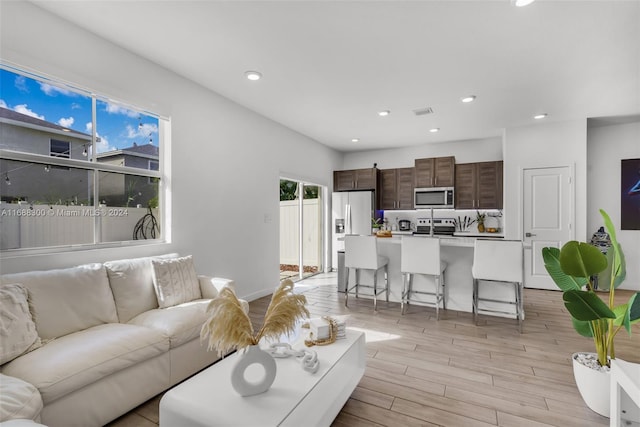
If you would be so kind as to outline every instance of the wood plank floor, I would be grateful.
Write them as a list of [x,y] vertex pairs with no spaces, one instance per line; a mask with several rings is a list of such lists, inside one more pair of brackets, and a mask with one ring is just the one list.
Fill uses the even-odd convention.
[[[334,426],[544,426],[607,426],[609,420],[596,414],[585,406],[575,386],[570,358],[572,353],[578,351],[593,351],[592,341],[576,334],[563,304],[560,292],[526,289],[523,333],[519,335],[515,320],[480,315],[478,327],[474,324],[470,313],[441,310],[439,322],[435,320],[435,309],[412,305],[403,317],[398,303],[378,302],[378,312],[374,313],[371,300],[350,298],[349,308],[344,307],[343,294],[336,293],[336,274],[324,274],[304,280],[298,287],[304,291],[312,317],[331,315],[347,315],[347,326],[366,331],[367,338],[367,365],[364,377],[334,422]],[[157,425],[160,395],[113,422],[110,427],[143,427]],[[635,325],[632,338],[621,330],[616,339],[616,355],[621,359],[640,363],[640,325]],[[257,328],[260,324],[271,297],[265,297],[251,303],[250,317]],[[627,291],[617,291],[617,299],[624,301],[631,294]]]

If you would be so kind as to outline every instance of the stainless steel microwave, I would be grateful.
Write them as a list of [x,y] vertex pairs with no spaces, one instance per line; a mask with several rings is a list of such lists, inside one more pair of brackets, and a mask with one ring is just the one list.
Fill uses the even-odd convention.
[[453,209],[455,207],[454,202],[454,187],[436,187],[434,188],[415,188],[414,193],[414,205],[415,209],[419,209],[438,208],[442,209],[447,208]]

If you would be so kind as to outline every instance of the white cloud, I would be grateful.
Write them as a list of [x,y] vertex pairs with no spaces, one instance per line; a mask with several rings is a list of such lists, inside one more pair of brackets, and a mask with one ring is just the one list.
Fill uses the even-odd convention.
[[117,150],[116,149],[116,148],[110,145],[110,144],[106,137],[97,137],[100,139],[96,142],[97,148],[97,152],[100,153]]
[[46,95],[51,96],[57,96],[58,94],[62,94],[68,96],[75,96],[76,94],[66,89],[51,85],[47,83],[44,83],[40,82],[39,84],[41,89]]
[[106,102],[106,106],[105,111],[110,114],[120,114],[125,115],[132,118],[136,118],[140,116],[140,113],[125,108],[115,104],[107,103]]
[[5,101],[2,99],[0,99],[0,108],[9,108]]
[[15,86],[20,92],[25,93],[29,93],[29,90],[26,84],[26,78],[23,76],[18,75],[15,79],[14,84]]
[[72,103],[71,106],[72,109],[80,109],[83,107],[80,104],[76,103]]
[[[96,143],[97,149],[97,153],[101,153],[116,150],[116,147],[111,146],[107,138],[102,136],[97,132],[97,139]],[[86,133],[92,134],[92,122],[87,122],[85,126]]]
[[[158,133],[158,126],[155,124],[141,124],[143,125],[136,128],[130,125],[127,125],[127,136],[129,139],[140,138],[146,139],[150,136]],[[149,142],[147,141],[143,141],[144,143]]]
[[34,112],[27,107],[27,104],[19,104],[21,105],[17,105],[12,109],[15,111],[19,113],[27,115],[31,117],[37,118],[45,121],[45,117]]
[[74,118],[72,117],[68,117],[70,118],[60,118],[58,122],[57,123],[61,126],[66,128],[70,128],[72,126],[74,122]]

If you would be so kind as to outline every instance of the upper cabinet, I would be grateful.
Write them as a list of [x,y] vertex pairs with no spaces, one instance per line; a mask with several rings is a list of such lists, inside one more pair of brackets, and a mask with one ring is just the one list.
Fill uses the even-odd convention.
[[336,171],[333,171],[334,191],[369,190],[377,190],[378,172],[378,168],[367,168],[365,169],[360,169]]
[[414,173],[415,169],[413,167],[409,168],[404,168],[380,170],[381,193],[380,196],[380,209],[387,210],[401,209],[406,210],[414,209],[413,192],[414,194]]
[[453,187],[455,182],[455,158],[452,156],[448,157],[444,157],[417,159],[415,161],[415,188],[444,187]]
[[457,164],[455,168],[455,204],[457,209],[503,209],[503,161],[488,162]]

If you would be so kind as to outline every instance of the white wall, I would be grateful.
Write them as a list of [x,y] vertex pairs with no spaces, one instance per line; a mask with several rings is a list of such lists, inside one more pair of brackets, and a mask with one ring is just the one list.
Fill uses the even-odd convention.
[[594,233],[599,227],[604,225],[598,209],[604,209],[610,216],[616,227],[616,235],[625,253],[627,273],[627,278],[620,288],[640,290],[640,230],[620,230],[621,220],[621,191],[620,187],[621,159],[640,158],[640,121],[633,123],[593,127],[588,128],[588,162],[587,181],[588,185],[587,220],[587,227],[588,233]]
[[456,163],[466,163],[488,161],[497,161],[503,159],[501,138],[487,138],[474,140],[456,141],[381,150],[362,151],[346,153],[344,157],[344,163],[342,169],[369,168],[376,162],[379,169],[385,169],[407,167],[414,167],[414,159],[436,157],[455,156]]
[[240,296],[252,299],[269,293],[278,285],[279,275],[279,175],[300,176],[319,185],[332,185],[331,171],[342,166],[341,154],[230,101],[34,6],[25,2],[2,2],[0,51],[4,60],[89,88],[100,94],[170,117],[172,124],[171,151],[172,243],[162,245],[105,249],[30,256],[1,256],[2,273],[69,266],[81,263],[175,251],[185,254],[193,254],[198,272],[233,278]]
[[505,239],[522,239],[523,216],[522,209],[522,172],[524,168],[566,166],[572,167],[574,172],[574,194],[575,218],[573,222],[575,229],[575,239],[582,241],[586,239],[587,222],[586,218],[587,180],[586,182],[587,134],[586,119],[565,122],[537,123],[535,125],[506,129],[504,135],[504,183]]

